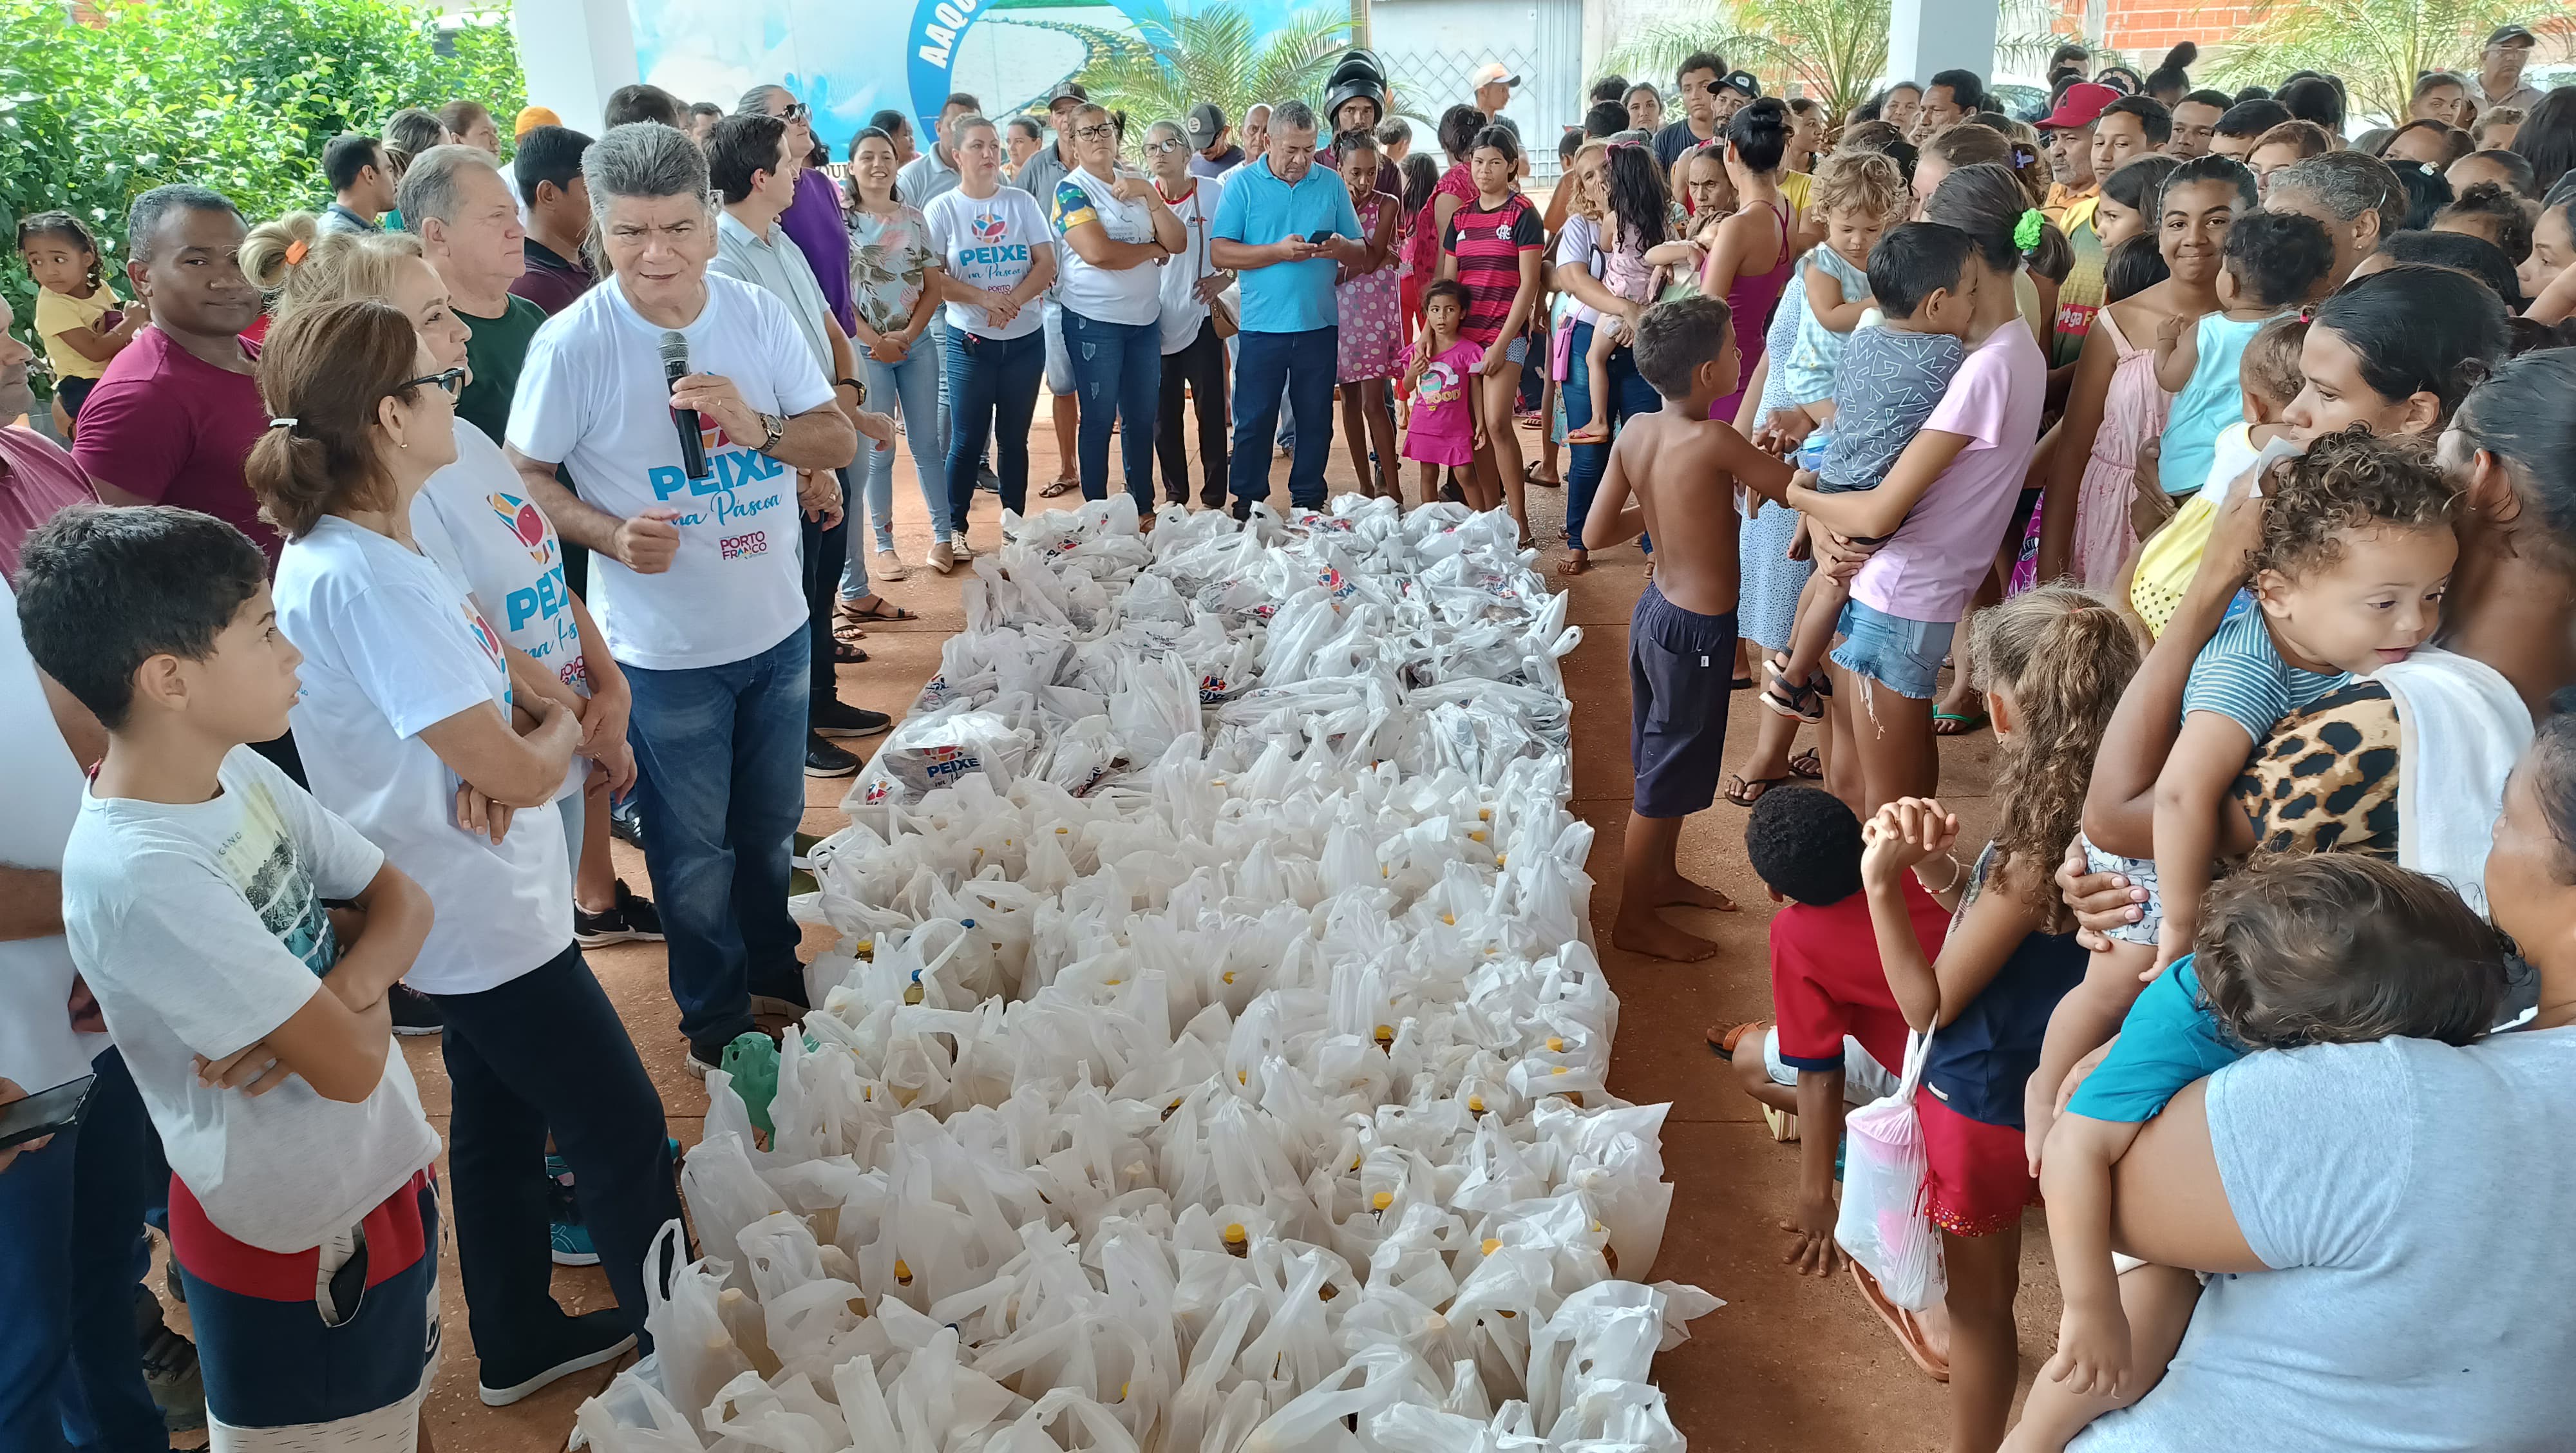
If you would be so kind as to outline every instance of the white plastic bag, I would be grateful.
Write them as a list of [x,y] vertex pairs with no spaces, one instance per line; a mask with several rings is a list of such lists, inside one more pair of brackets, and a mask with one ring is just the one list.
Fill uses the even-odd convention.
[[1925,1209],[1927,1158],[1923,1133],[1914,1103],[1932,1036],[1926,1034],[1911,1035],[1901,1082],[1893,1093],[1850,1113],[1845,1121],[1848,1138],[1843,1196],[1836,1222],[1835,1241],[1875,1278],[1892,1303],[1910,1310],[1925,1310],[1943,1297],[1946,1287],[1941,1240]]

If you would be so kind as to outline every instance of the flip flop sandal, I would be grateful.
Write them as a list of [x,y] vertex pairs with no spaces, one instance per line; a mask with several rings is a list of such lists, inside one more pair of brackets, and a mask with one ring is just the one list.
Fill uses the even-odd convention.
[[864,606],[845,600],[839,603],[838,612],[844,620],[856,622],[906,622],[920,619],[915,613],[878,597],[875,606]]
[[1958,713],[1936,710],[1933,715],[1933,726],[1936,737],[1961,737],[1972,734],[1989,724],[1989,715],[1982,710],[1969,713]]
[[1935,1381],[1946,1384],[1952,1379],[1948,1360],[1931,1349],[1915,1313],[1896,1306],[1871,1276],[1854,1261],[1847,1266],[1864,1299],[1888,1327],[1910,1359]]
[[1591,565],[1585,552],[1574,552],[1558,564],[1557,573],[1562,577],[1574,577],[1588,573]]
[[1057,479],[1044,486],[1039,492],[1041,498],[1056,498],[1079,487],[1077,480]]
[[1720,794],[1730,803],[1740,807],[1750,808],[1771,789],[1795,780],[1794,776],[1786,776],[1758,779],[1745,779],[1740,774],[1730,773],[1726,779],[1731,785],[1725,787]]
[[1739,1043],[1750,1033],[1759,1039],[1759,1033],[1768,1027],[1764,1021],[1748,1021],[1725,1027],[1712,1027],[1705,1036],[1710,1049],[1721,1059],[1732,1061]]
[[866,651],[844,639],[836,637],[833,648],[835,664],[862,664],[871,659]]
[[1794,777],[1806,781],[1818,781],[1822,779],[1824,771],[1819,752],[1812,747],[1802,751],[1790,759],[1788,765]]
[[835,622],[833,629],[833,635],[836,642],[855,643],[866,638],[866,633],[846,620]]

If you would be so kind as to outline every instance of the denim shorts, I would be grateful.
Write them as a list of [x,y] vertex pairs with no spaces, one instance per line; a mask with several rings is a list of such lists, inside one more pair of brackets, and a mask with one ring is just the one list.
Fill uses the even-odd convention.
[[1944,657],[1948,654],[1956,628],[1956,622],[1928,623],[1892,616],[1853,599],[1845,603],[1835,628],[1844,638],[1828,658],[1856,675],[1875,681],[1909,699],[1930,700],[1937,696],[1937,679]]

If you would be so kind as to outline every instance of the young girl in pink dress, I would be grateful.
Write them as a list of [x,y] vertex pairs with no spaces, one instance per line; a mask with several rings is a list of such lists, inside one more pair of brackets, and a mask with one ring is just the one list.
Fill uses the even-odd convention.
[[1368,251],[1361,262],[1344,266],[1337,284],[1338,336],[1337,379],[1340,385],[1342,432],[1351,452],[1355,478],[1367,493],[1400,500],[1394,419],[1385,394],[1387,382],[1401,371],[1405,359],[1396,247],[1401,200],[1377,189],[1381,155],[1373,132],[1357,127],[1334,137],[1337,164],[1360,221],[1360,241]]
[[1475,407],[1477,373],[1483,346],[1463,338],[1460,331],[1470,298],[1464,286],[1451,278],[1431,282],[1424,291],[1424,328],[1403,375],[1401,388],[1410,401],[1410,424],[1403,442],[1403,457],[1420,463],[1421,503],[1437,499],[1440,469],[1470,467],[1483,432]]

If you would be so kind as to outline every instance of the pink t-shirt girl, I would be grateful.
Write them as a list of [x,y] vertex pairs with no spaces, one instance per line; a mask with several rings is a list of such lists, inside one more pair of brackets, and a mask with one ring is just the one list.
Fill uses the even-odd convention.
[[1474,422],[1468,395],[1483,355],[1483,346],[1463,338],[1432,360],[1417,381],[1411,404],[1410,422],[1401,451],[1404,458],[1436,465],[1465,466],[1472,462]]
[[1994,561],[2035,449],[2045,402],[2048,366],[2029,327],[2009,318],[1968,354],[1923,429],[1967,436],[1969,443],[1915,504],[1899,528],[1851,579],[1851,598],[1885,614],[1917,623],[1959,622]]

